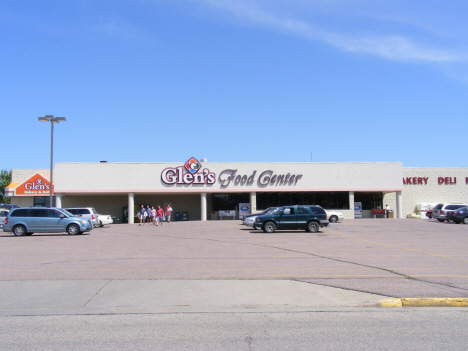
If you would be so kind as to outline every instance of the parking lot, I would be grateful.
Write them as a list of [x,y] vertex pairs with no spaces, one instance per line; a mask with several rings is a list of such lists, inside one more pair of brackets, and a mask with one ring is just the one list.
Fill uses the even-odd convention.
[[273,234],[266,234],[241,225],[239,221],[177,222],[157,227],[120,224],[96,228],[89,234],[70,236],[66,234],[35,234],[29,237],[15,237],[9,233],[1,233],[0,239],[1,261],[0,280],[228,280],[293,280],[394,297],[468,297],[468,225],[444,223],[426,219],[362,219],[333,224],[315,234],[302,231],[278,231]]

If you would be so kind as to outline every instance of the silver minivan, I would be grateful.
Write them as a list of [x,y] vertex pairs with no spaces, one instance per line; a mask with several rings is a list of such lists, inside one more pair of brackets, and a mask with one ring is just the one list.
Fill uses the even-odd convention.
[[74,216],[90,220],[94,227],[99,226],[100,226],[100,222],[98,216],[98,215],[95,209],[91,207],[76,207],[72,208],[65,208],[65,210],[73,214]]
[[451,203],[453,204],[437,204],[437,205],[433,207],[432,218],[436,219],[440,222],[444,222],[446,220],[447,216],[447,211],[452,211],[462,207],[466,207],[468,205],[464,204],[460,204],[462,203],[457,204]]
[[15,236],[20,236],[31,235],[36,232],[39,233],[51,233],[66,232],[70,235],[82,234],[84,232],[91,231],[93,226],[89,220],[76,217],[72,214],[62,209],[58,208],[30,207],[12,209],[8,214],[5,220],[3,227],[3,232],[13,232]]

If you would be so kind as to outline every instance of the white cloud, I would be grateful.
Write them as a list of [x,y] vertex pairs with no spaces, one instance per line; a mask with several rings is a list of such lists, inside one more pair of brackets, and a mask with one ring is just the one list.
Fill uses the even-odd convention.
[[[465,62],[468,58],[468,52],[463,50],[447,49],[438,45],[440,38],[431,40],[431,31],[427,30],[424,36],[413,34],[409,31],[404,34],[388,28],[388,21],[385,27],[378,30],[369,24],[370,29],[358,31],[352,29],[352,24],[346,29],[326,29],[316,24],[311,20],[298,19],[308,17],[307,13],[298,13],[305,8],[294,9],[295,2],[273,1],[277,8],[271,6],[267,9],[267,3],[253,0],[247,1],[237,0],[198,0],[210,6],[232,14],[237,18],[255,25],[267,27],[311,40],[324,42],[346,52],[360,53],[397,61],[415,61],[432,63]],[[340,19],[347,18],[352,23],[358,22],[361,26],[366,27],[363,19],[358,17],[354,14],[345,14],[341,13],[337,15]],[[284,15],[284,8],[289,8],[288,15]],[[283,8],[278,11],[278,5],[282,3]],[[419,24],[415,23],[415,27],[422,28]],[[329,12],[327,16],[334,16]],[[314,14],[309,17],[318,17]]]

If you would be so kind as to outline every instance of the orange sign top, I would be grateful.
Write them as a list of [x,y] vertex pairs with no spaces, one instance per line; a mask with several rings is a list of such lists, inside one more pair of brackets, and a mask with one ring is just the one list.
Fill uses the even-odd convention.
[[16,187],[15,195],[50,195],[50,182],[43,177],[39,174],[36,174],[25,182]]

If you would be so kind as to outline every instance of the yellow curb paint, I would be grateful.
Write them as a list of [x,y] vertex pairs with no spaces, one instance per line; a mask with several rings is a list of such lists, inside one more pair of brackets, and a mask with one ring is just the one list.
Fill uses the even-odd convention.
[[391,299],[381,300],[381,303],[382,307],[402,307],[402,303],[401,299],[397,298],[393,299]]
[[468,307],[468,298],[400,298],[402,299],[397,298],[393,299],[380,300],[382,307]]
[[402,301],[403,306],[414,307],[468,307],[468,298],[403,298]]

